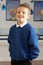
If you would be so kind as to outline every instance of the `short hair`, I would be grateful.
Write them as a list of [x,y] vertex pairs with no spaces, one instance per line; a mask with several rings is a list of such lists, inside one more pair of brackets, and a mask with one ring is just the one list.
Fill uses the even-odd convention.
[[28,3],[24,3],[22,4],[21,4],[17,7],[24,7],[29,9],[30,10],[31,10],[29,4]]

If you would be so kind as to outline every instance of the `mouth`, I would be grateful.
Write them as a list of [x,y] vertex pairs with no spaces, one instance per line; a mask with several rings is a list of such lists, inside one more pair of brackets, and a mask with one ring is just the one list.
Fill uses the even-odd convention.
[[18,16],[18,18],[25,18],[22,16]]

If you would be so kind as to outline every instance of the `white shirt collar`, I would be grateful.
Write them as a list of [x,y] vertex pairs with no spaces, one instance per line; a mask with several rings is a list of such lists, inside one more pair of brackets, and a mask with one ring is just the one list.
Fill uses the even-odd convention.
[[20,25],[19,26],[16,22],[16,27],[20,27],[18,26],[22,27],[27,24],[27,21],[25,22]]

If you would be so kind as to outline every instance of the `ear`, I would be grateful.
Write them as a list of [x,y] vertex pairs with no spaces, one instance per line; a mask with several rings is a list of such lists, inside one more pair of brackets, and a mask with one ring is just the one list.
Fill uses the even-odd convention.
[[30,19],[30,11],[28,14],[28,19]]

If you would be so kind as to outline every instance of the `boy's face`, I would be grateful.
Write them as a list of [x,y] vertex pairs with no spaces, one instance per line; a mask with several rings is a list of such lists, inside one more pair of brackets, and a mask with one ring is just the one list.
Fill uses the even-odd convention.
[[28,8],[22,7],[18,7],[16,14],[16,17],[19,22],[23,22],[28,21],[26,20],[30,18],[30,10]]

